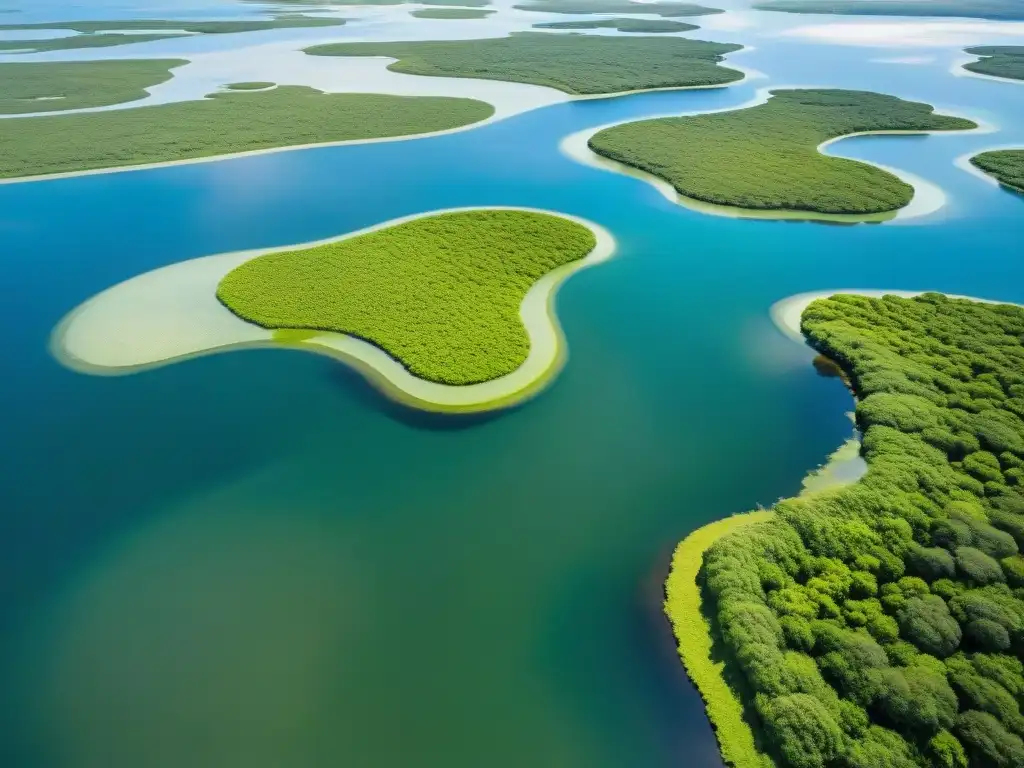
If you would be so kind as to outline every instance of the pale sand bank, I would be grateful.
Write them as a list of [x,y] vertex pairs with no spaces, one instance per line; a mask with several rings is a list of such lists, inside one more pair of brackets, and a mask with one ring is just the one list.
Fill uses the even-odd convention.
[[979,61],[984,57],[978,56],[970,56],[955,60],[950,67],[949,72],[955,76],[960,77],[970,77],[972,78],[1016,85],[1024,85],[1024,80],[993,75],[972,71],[965,68],[964,65]]
[[771,318],[780,331],[797,342],[804,344],[805,340],[800,328],[802,314],[811,303],[820,298],[826,298],[838,294],[849,294],[874,298],[880,298],[887,295],[892,295],[904,298],[912,298],[927,292],[942,293],[950,299],[963,299],[986,304],[1010,304],[1016,306],[1024,306],[1016,303],[934,291],[881,290],[877,289],[834,289],[823,291],[815,291],[797,294],[778,301],[770,309]]
[[[882,222],[893,220],[905,221],[927,216],[936,212],[946,205],[947,199],[943,190],[936,185],[909,172],[872,161],[855,159],[890,173],[915,189],[911,203],[898,210],[869,214],[841,214],[796,210],[759,210],[711,203],[682,195],[667,181],[642,170],[599,155],[589,148],[589,139],[598,132],[622,124],[662,118],[737,111],[757,106],[766,102],[770,97],[770,91],[814,87],[810,86],[773,86],[759,90],[753,100],[735,107],[696,113],[678,113],[623,120],[574,133],[562,140],[559,147],[565,155],[582,164],[635,177],[648,183],[668,200],[702,213],[733,218],[835,222],[846,223]],[[965,131],[874,131],[849,134],[828,140],[818,146],[818,151],[828,155],[824,150],[834,143],[857,136],[872,135],[928,135],[959,134],[969,132],[991,132],[993,128],[974,118],[979,127]]]
[[267,253],[293,249],[305,249],[358,236],[420,218],[480,208],[447,209],[412,215],[321,241],[201,257],[148,272],[121,283],[89,299],[66,316],[52,333],[51,348],[57,359],[73,370],[96,375],[128,374],[207,354],[254,347],[288,347],[326,355],[351,364],[387,395],[410,406],[435,411],[480,411],[506,407],[538,393],[559,371],[566,357],[564,337],[553,307],[558,287],[574,273],[612,257],[616,242],[608,231],[593,222],[558,212],[526,208],[490,207],[486,210],[523,210],[560,216],[586,226],[594,232],[598,245],[582,260],[559,267],[538,280],[525,295],[519,313],[531,343],[526,361],[514,372],[487,382],[464,386],[445,385],[417,378],[379,347],[341,333],[302,332],[302,340],[280,340],[284,335],[247,322],[230,312],[216,297],[216,287],[224,276],[240,264]]
[[874,21],[834,22],[801,26],[785,30],[778,36],[797,38],[817,43],[871,47],[920,47],[931,48],[988,44],[987,41],[998,41],[1007,37],[1024,37],[1024,22],[997,22],[978,20],[959,19],[946,21],[931,20],[911,21]]
[[985,152],[1008,150],[1024,150],[1024,142],[1015,144],[1009,144],[977,149],[959,156],[954,162],[957,167],[993,186],[1024,192],[1024,190],[1002,182],[970,162],[971,158]]

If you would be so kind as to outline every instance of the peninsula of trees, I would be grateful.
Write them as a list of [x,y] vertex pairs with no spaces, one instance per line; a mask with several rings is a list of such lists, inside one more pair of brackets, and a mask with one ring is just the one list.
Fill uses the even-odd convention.
[[[802,315],[802,330],[812,346],[842,367],[858,400],[856,415],[869,471],[855,484],[782,501],[732,534],[734,517],[706,550],[698,578],[702,600],[685,600],[682,568],[669,576],[667,610],[677,628],[681,651],[702,647],[683,631],[696,626],[710,629],[694,675],[716,724],[723,751],[739,768],[774,764],[782,768],[1015,768],[1024,764],[1024,720],[1019,707],[1024,688],[1024,440],[1024,308],[951,299],[934,293],[915,298],[838,296],[813,302]],[[723,671],[711,659],[725,659]]]
[[384,56],[398,59],[387,68],[404,74],[501,80],[552,87],[574,95],[598,95],[645,89],[723,85],[743,79],[743,73],[719,65],[726,54],[740,50],[743,46],[667,37],[622,37],[587,35],[560,35],[536,32],[523,32],[506,37],[474,40],[343,43],[316,46],[306,49],[307,54],[322,56]]
[[914,189],[891,174],[867,163],[823,155],[818,146],[839,137],[868,132],[918,132],[972,129],[977,125],[966,119],[935,114],[931,106],[871,92],[836,90],[777,90],[766,103],[746,109],[692,116],[663,118],[627,123],[601,130],[589,139],[589,147],[599,155],[640,169],[668,181],[679,194],[705,202],[755,210],[805,211],[828,214],[869,214],[894,211],[910,203]]
[[697,25],[665,19],[610,18],[584,21],[551,22],[534,24],[533,28],[542,29],[569,30],[581,30],[607,28],[614,29],[621,32],[649,34],[683,32],[698,29]]
[[970,162],[975,166],[996,179],[1001,184],[1024,194],[1024,149],[1008,149],[983,152],[970,158]]
[[605,14],[633,14],[656,15],[663,17],[687,17],[723,13],[721,9],[713,8],[691,3],[679,2],[635,2],[631,0],[535,0],[513,6],[521,10],[551,13],[574,14],[600,13]]
[[452,212],[418,219],[359,236],[305,249],[267,254],[241,264],[223,278],[216,293],[221,302],[239,317],[268,329],[330,331],[355,336],[379,346],[417,378],[449,385],[467,385],[491,380],[516,371],[527,358],[531,345],[519,309],[530,286],[554,269],[584,259],[598,243],[589,227],[559,216],[531,211],[494,209]]
[[966,53],[981,57],[978,61],[969,62],[963,65],[964,69],[981,74],[1011,79],[1024,80],[1024,46],[979,46],[965,49]]

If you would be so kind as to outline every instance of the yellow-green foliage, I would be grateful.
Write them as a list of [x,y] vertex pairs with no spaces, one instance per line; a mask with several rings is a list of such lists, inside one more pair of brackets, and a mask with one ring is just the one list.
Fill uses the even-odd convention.
[[964,64],[964,68],[973,72],[1005,78],[1024,80],[1024,46],[980,46],[966,49],[966,53],[982,57],[977,61]]
[[727,763],[735,768],[761,768],[772,763],[756,747],[753,731],[745,719],[743,705],[726,680],[724,662],[718,657],[712,658],[713,638],[716,634],[709,621],[714,612],[706,606],[699,583],[699,572],[705,551],[725,535],[738,532],[754,524],[770,519],[773,513],[763,511],[734,516],[709,524],[691,533],[676,548],[666,586],[665,611],[672,624],[680,655],[689,677],[703,698],[709,719],[713,724],[723,757]]
[[458,20],[461,19],[477,19],[484,18],[495,12],[492,10],[465,8],[427,8],[410,12],[410,15],[417,18]]
[[602,130],[591,138],[588,146],[599,154],[664,178],[682,195],[712,203],[764,210],[796,210],[829,213],[880,213],[904,207],[912,199],[913,188],[887,172],[858,161],[824,156],[817,146],[832,138],[865,131],[910,131],[970,129],[977,126],[969,120],[933,114],[932,106],[868,92],[833,90],[779,90],[763,105],[735,111],[633,122]]
[[378,345],[419,378],[454,385],[466,385],[496,378],[518,369],[529,353],[529,340],[518,313],[523,297],[536,280],[559,266],[584,258],[597,244],[590,228],[558,216],[527,211],[474,210],[425,217],[360,236],[303,250],[271,253],[245,263],[228,274],[217,288],[218,299],[242,318],[270,329],[313,329],[350,334]]
[[972,164],[994,177],[1002,184],[1020,191],[1024,192],[1024,149],[1017,149],[1013,150],[998,150],[981,153],[970,158]]
[[478,40],[345,43],[316,46],[305,50],[312,55],[352,56],[386,56],[399,59],[388,67],[391,71],[422,75],[476,78],[520,82],[553,87],[572,94],[603,94],[642,89],[722,84],[742,79],[742,73],[718,65],[725,54],[738,50],[741,46],[675,38],[560,35],[524,31],[507,37]]
[[695,16],[722,13],[722,10],[685,2],[634,2],[630,0],[536,0],[534,1],[512,6],[517,9],[540,12],[570,14],[603,13],[657,15],[663,17],[674,17]]
[[493,115],[493,106],[476,100],[440,97],[413,97],[367,94],[324,94],[312,88],[288,86],[266,91],[221,92],[202,100],[92,113],[1,120],[0,128],[0,177],[16,177],[182,160],[279,147],[416,134],[454,128],[483,120]]
[[698,25],[664,19],[612,18],[581,21],[553,22],[534,24],[533,28],[544,29],[569,30],[579,30],[609,28],[622,32],[635,33],[671,33],[689,31],[697,29]]
[[[147,96],[146,89],[171,79],[170,69],[188,63],[183,60],[169,60],[152,59],[82,62],[0,63],[0,114],[20,114],[103,106],[136,100]],[[18,149],[3,145],[3,155]],[[0,128],[0,138],[8,132]]]

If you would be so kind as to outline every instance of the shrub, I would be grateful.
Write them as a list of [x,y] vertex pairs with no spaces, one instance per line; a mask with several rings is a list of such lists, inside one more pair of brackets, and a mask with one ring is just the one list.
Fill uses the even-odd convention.
[[999,563],[991,557],[980,550],[972,547],[960,547],[955,551],[957,569],[962,578],[977,585],[983,585],[1003,581],[1005,577]]
[[1017,768],[1024,763],[1024,744],[1018,736],[1007,732],[990,713],[976,711],[968,711],[961,714],[957,719],[955,731],[974,765],[995,768]]
[[927,548],[919,546],[915,546],[909,550],[906,561],[911,572],[925,580],[931,582],[944,578],[953,578],[956,572],[955,562],[951,554],[945,549],[938,547]]
[[769,740],[788,765],[794,768],[823,768],[845,751],[846,741],[842,730],[828,711],[818,700],[808,694],[793,694],[772,699],[761,695],[757,699],[758,711],[764,723]]
[[959,645],[962,633],[959,625],[950,613],[944,601],[935,595],[929,595],[908,600],[899,614],[898,619],[902,636],[926,653],[942,658],[954,652]]

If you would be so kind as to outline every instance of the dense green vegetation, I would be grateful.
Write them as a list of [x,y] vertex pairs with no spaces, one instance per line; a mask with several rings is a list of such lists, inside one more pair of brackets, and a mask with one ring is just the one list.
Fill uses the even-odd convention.
[[[0,41],[0,52],[17,50],[36,52],[116,46],[184,36],[180,32],[192,34],[223,34],[273,29],[339,26],[345,24],[345,20],[341,19],[312,17],[294,14],[267,20],[205,21],[169,20],[139,20],[79,21],[0,25],[0,30],[70,30],[80,33],[74,36],[52,39]],[[121,34],[114,30],[141,30],[141,34]],[[151,34],[152,31],[168,30],[166,34]]]
[[230,90],[242,91],[253,90],[258,90],[270,88],[276,84],[272,82],[256,81],[247,81],[228,84],[226,88]]
[[994,20],[1024,20],[1024,6],[1017,0],[763,0],[752,7],[762,10],[796,13],[858,15],[929,16],[979,18]]
[[712,8],[690,3],[662,2],[634,2],[630,0],[536,0],[534,1],[512,6],[517,9],[549,13],[580,14],[592,13],[657,15],[663,17],[679,17],[704,15],[722,13],[722,9]]
[[[397,5],[409,3],[417,3],[421,0],[272,0],[273,4],[280,5],[327,6],[339,6],[350,5],[354,6],[365,5]],[[490,0],[431,0],[427,5],[440,6],[453,6],[482,7],[490,4]],[[243,0],[243,2],[257,3],[261,5],[267,5],[269,0]]]
[[1011,149],[1009,150],[998,150],[983,152],[970,158],[970,162],[977,167],[995,178],[1002,184],[1024,193],[1024,149]]
[[693,116],[666,118],[627,123],[600,131],[591,138],[588,145],[598,154],[643,170],[669,181],[680,194],[707,202],[753,209],[865,214],[895,210],[909,203],[914,189],[891,174],[866,163],[823,155],[817,146],[830,139],[864,131],[913,131],[969,129],[977,126],[969,120],[933,114],[932,106],[868,92],[833,90],[776,90],[765,104],[741,110]]
[[[20,114],[103,106],[136,100],[147,96],[146,89],[171,79],[170,69],[188,63],[182,60],[124,60],[77,62],[0,63],[0,114]],[[5,125],[0,131],[0,138],[9,132]],[[5,154],[14,150],[5,146]]]
[[964,68],[970,71],[982,74],[1013,79],[1024,80],[1024,46],[980,46],[966,49],[966,53],[982,57],[977,61],[964,64]]
[[520,82],[553,87],[571,94],[605,94],[640,89],[722,84],[742,79],[742,73],[718,65],[725,54],[738,50],[741,46],[676,38],[561,35],[526,31],[506,37],[479,40],[345,43],[316,46],[305,50],[312,55],[352,56],[386,56],[398,59],[388,69],[408,74],[476,78]]
[[698,28],[698,26],[686,23],[664,19],[653,20],[630,18],[612,18],[584,21],[554,22],[534,24],[533,28],[546,29],[569,30],[580,30],[604,28],[612,28],[621,32],[636,33],[669,33],[690,31]]
[[[265,91],[225,91],[201,100],[91,113],[0,120],[0,178],[8,178],[193,159],[224,154],[299,145],[409,135],[454,128],[483,120],[494,114],[492,105],[470,99],[435,97],[410,97],[370,94],[325,94],[311,88],[288,86]],[[45,66],[5,64],[1,66]]]
[[585,257],[597,244],[591,229],[559,216],[516,210],[475,210],[429,216],[356,237],[303,250],[266,254],[243,264],[222,279],[217,298],[242,318],[270,329],[316,329],[355,335],[382,348],[419,378],[460,386],[490,380],[512,372],[526,360],[530,342],[518,313],[524,295],[537,280],[555,268]]
[[736,675],[732,693],[748,710],[748,723],[762,748],[781,766],[796,768],[916,768],[1015,768],[1024,764],[1024,722],[1019,707],[1024,688],[1024,502],[1024,308],[990,305],[926,294],[914,299],[838,296],[814,302],[803,314],[802,329],[813,347],[840,364],[859,399],[856,412],[869,472],[853,486],[778,502],[772,518],[722,538],[706,550],[701,573],[704,596],[728,672]]
[[449,19],[453,20],[464,19],[477,19],[484,18],[493,13],[493,10],[466,8],[428,8],[412,11],[410,15],[417,18],[436,19]]

